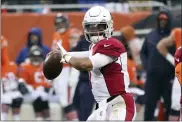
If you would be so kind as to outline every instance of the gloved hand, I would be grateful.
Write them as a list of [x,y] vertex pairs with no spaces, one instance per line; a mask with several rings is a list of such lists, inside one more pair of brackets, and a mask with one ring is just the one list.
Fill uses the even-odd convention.
[[47,94],[48,93],[50,92],[50,88],[46,88],[45,86],[44,90]]
[[18,89],[21,93],[23,95],[30,93],[29,92],[28,88],[27,88],[25,83],[20,81],[18,84]]
[[59,50],[60,50],[62,56],[62,60],[59,62],[64,63],[69,63],[70,60],[72,56],[68,55],[68,52],[64,49],[60,43],[57,43],[58,49]]

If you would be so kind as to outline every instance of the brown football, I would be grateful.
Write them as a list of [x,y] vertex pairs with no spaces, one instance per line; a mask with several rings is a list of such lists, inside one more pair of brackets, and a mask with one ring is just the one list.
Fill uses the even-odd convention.
[[55,50],[57,51],[51,51],[47,56],[43,64],[43,71],[44,75],[48,80],[52,80],[59,76],[59,75],[61,72],[63,67],[63,63],[60,63],[60,62],[62,58],[61,54],[59,50]]

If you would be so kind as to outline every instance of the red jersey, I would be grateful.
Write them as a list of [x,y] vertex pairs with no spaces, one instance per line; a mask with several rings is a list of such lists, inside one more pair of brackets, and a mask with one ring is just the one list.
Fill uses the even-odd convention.
[[174,57],[175,59],[175,73],[181,85],[182,85],[182,45],[181,47],[177,49]]
[[108,40],[104,39],[98,42],[90,48],[92,49],[88,51],[90,52],[89,57],[91,59],[94,54],[99,53],[103,55],[114,57],[116,57],[116,60],[111,63],[100,68],[94,69],[90,71],[90,78],[92,90],[94,97],[97,102],[99,102],[112,96],[124,93],[128,93],[128,87],[130,82],[127,67],[127,53],[124,46],[123,45],[120,41],[114,38],[109,38]]

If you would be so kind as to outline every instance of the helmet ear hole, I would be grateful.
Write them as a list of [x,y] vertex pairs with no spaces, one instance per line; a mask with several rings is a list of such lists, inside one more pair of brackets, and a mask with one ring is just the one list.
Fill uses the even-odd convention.
[[113,34],[113,30],[111,33],[111,37]]
[[84,34],[87,41],[90,42],[91,42],[90,39],[90,38],[89,34],[85,34],[87,33]]
[[109,28],[107,24],[106,25],[106,29],[108,29]]
[[103,34],[104,38],[108,38],[107,37],[105,33]]

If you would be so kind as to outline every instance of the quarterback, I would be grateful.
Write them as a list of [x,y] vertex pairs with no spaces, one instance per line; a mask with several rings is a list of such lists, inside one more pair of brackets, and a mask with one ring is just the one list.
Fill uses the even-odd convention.
[[93,95],[97,103],[95,111],[88,117],[88,120],[121,120],[130,121],[134,120],[136,111],[135,108],[135,104],[132,96],[128,90],[128,86],[130,82],[128,73],[127,68],[127,53],[124,47],[120,41],[112,37],[113,29],[113,21],[110,12],[102,6],[94,6],[86,12],[83,22],[83,26],[84,30],[85,38],[92,43],[89,51],[79,52],[67,52],[62,46],[58,44],[59,49],[62,55],[62,60],[61,62],[70,64],[70,65],[79,70],[89,71],[90,77],[90,83]]

